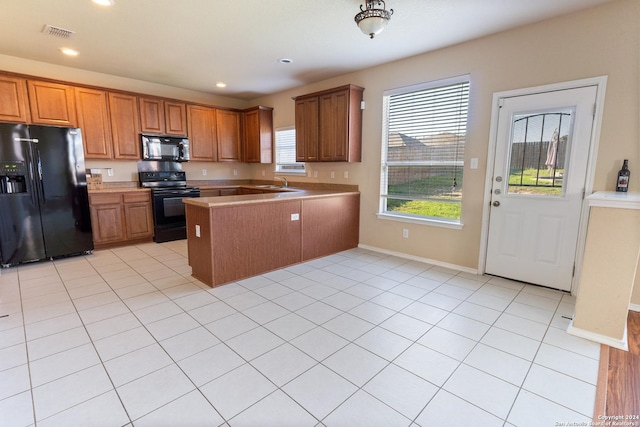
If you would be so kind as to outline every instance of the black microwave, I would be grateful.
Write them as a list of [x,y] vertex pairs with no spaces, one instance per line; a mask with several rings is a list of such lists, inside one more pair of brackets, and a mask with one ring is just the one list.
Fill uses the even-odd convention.
[[176,161],[181,162],[190,160],[189,145],[189,138],[165,136],[147,135],[141,134],[142,152],[143,160]]

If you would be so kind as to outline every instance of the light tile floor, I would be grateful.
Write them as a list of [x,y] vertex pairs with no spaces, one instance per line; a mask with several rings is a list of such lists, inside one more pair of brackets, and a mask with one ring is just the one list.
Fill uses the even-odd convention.
[[3,427],[44,426],[329,426],[519,426],[555,426],[557,422],[589,422],[593,413],[600,345],[565,334],[575,301],[567,294],[497,278],[470,274],[359,249],[351,250],[212,289],[192,278],[187,264],[185,240],[97,251],[92,255],[15,267],[0,271],[0,348],[0,423]]

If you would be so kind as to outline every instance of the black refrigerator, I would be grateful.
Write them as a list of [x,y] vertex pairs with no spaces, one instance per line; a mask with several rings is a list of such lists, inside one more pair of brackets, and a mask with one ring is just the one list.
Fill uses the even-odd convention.
[[7,123],[0,123],[0,263],[3,268],[22,263],[92,252],[93,245],[81,129]]

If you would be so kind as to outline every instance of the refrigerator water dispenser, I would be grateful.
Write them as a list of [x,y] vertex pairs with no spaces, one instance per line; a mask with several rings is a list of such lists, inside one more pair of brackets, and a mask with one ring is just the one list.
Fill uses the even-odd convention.
[[7,194],[26,193],[27,191],[26,176],[26,170],[24,162],[0,162],[0,194]]

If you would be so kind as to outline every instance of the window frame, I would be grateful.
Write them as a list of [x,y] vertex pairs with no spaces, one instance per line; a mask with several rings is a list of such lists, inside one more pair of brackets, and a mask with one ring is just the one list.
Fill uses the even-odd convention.
[[[466,137],[468,133],[471,85],[471,78],[469,74],[421,83],[383,91],[382,126],[382,139],[379,204],[377,216],[380,219],[411,223],[425,224],[454,229],[462,229],[464,225],[462,221],[462,198],[460,202],[461,213],[460,220],[437,217],[431,217],[390,211],[386,210],[388,195],[388,174],[389,166],[436,166],[432,161],[401,161],[388,163],[389,137],[389,103],[392,96],[412,93],[431,89],[435,89],[466,82],[469,86],[469,93],[467,99],[467,108],[464,146],[468,142]],[[464,155],[454,166],[461,166],[462,175],[464,175]],[[421,200],[417,198],[411,200]]]
[[[304,162],[282,163],[278,162],[279,155],[278,138],[278,132],[290,131],[294,131],[294,139],[293,155],[295,160],[295,146],[297,133],[296,132],[295,126],[285,126],[274,129],[274,137],[275,157],[274,161],[275,165],[275,172],[279,174],[291,175],[298,176],[306,176],[306,165]],[[301,166],[301,169],[290,168],[284,168],[280,167],[286,165],[297,165]]]

